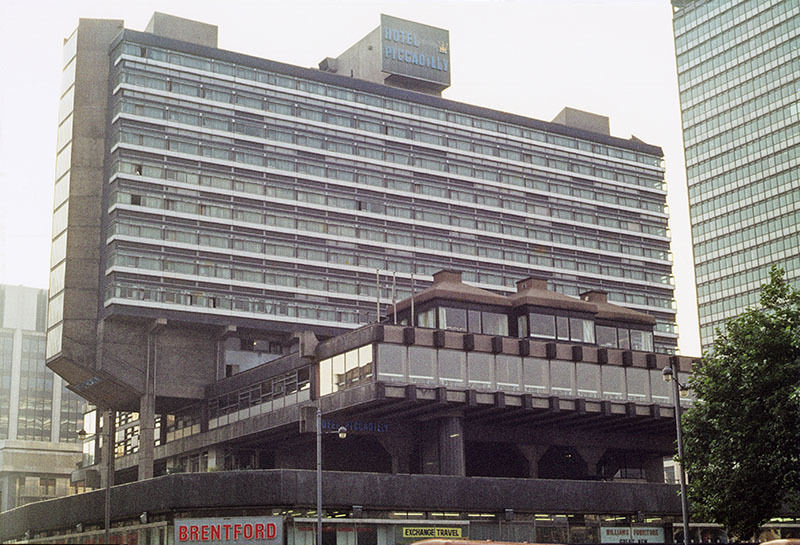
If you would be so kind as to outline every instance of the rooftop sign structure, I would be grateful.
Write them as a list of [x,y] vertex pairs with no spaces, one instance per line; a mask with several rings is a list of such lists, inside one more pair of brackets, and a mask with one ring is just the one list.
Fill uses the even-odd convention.
[[449,31],[435,27],[382,14],[380,25],[336,58],[327,57],[318,65],[322,70],[394,87],[440,96],[442,91],[451,85],[450,73],[451,69]]
[[450,54],[449,31],[442,29],[382,14],[380,32],[382,43],[381,53],[382,57],[382,71],[388,73],[390,80],[394,75],[439,84],[447,88],[450,84]]

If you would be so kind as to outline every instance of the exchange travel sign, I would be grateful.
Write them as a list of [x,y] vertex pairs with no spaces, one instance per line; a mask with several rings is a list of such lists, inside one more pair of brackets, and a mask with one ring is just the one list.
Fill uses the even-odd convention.
[[174,523],[174,544],[180,544],[205,543],[255,545],[283,545],[283,520],[279,517],[236,517],[234,518],[206,518],[176,519]]
[[382,71],[389,73],[450,86],[450,54],[449,31],[381,14]]
[[462,538],[462,529],[458,527],[402,527],[402,538],[455,538],[459,539]]

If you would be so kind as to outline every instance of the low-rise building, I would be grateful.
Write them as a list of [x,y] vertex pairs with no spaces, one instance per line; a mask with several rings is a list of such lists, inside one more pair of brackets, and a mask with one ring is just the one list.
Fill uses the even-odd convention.
[[[577,299],[548,290],[546,279],[521,280],[516,293],[508,297],[463,283],[459,272],[439,271],[430,287],[390,308],[383,321],[321,341],[310,331],[299,333],[294,351],[220,380],[205,389],[204,398],[162,422],[152,443],[139,438],[138,422],[116,417],[114,435],[130,439],[115,457],[115,483],[112,493],[112,521],[117,533],[158,532],[172,534],[193,518],[214,526],[224,517],[277,517],[287,544],[313,543],[315,525],[315,408],[322,408],[323,499],[326,543],[408,543],[438,528],[465,538],[506,538],[544,542],[600,542],[602,532],[646,532],[652,541],[671,541],[673,525],[681,516],[675,485],[664,484],[664,459],[674,452],[674,412],[670,389],[662,379],[662,367],[677,366],[685,380],[693,359],[652,352],[653,317],[606,302],[603,292],[586,292]],[[4,539],[17,538],[30,530],[43,541],[65,539],[74,532],[102,534],[102,491],[4,514]],[[153,460],[155,478],[136,480],[142,460]],[[76,472],[76,479],[100,473],[106,460]],[[348,431],[344,439],[336,433],[343,426]]]

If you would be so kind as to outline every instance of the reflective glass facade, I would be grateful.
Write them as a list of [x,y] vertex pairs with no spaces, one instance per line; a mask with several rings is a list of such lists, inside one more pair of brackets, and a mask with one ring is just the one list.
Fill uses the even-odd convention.
[[80,458],[77,433],[83,401],[78,395],[66,389],[63,380],[45,367],[45,323],[47,312],[47,291],[33,288],[0,285],[0,511],[5,511],[32,501],[65,495],[70,491],[69,475]]
[[696,273],[697,291],[702,344],[706,347],[712,342],[714,330],[723,320],[758,302],[759,289],[773,263],[785,268],[793,284],[800,285],[800,162],[800,119],[798,112],[800,85],[800,2],[796,0],[731,0],[711,2],[674,2],[674,27]]
[[22,335],[21,360],[17,438],[28,440],[40,440],[49,441],[51,436],[51,426],[53,383],[54,373],[46,368],[44,363],[45,339],[43,335]]
[[0,297],[0,440],[27,440],[78,443],[78,424],[82,416],[82,398],[66,388],[65,383],[45,366],[45,325],[47,290],[13,286],[0,286],[0,292],[6,297]]
[[12,331],[0,331],[0,438],[6,438],[8,433],[9,425],[9,414],[11,398],[11,388],[13,357],[13,347],[14,337]]
[[342,329],[376,320],[376,271],[380,271],[382,313],[391,302],[391,283],[396,278],[398,300],[410,296],[412,274],[418,290],[430,283],[432,273],[445,267],[464,271],[464,280],[485,288],[511,293],[515,281],[537,270],[551,276],[554,289],[572,295],[592,288],[608,291],[610,300],[657,316],[655,349],[669,353],[675,346],[673,289],[661,149],[638,142],[614,138],[323,73],[159,38],[127,30],[111,48],[111,87],[104,211],[103,308],[108,312],[193,312],[224,323],[234,317],[290,326],[299,323]]

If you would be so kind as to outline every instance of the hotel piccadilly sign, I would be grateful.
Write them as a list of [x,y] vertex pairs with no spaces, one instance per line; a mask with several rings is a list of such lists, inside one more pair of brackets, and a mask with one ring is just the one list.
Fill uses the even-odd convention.
[[450,54],[449,31],[426,25],[382,14],[380,31],[382,44],[382,71],[393,74],[450,86]]

